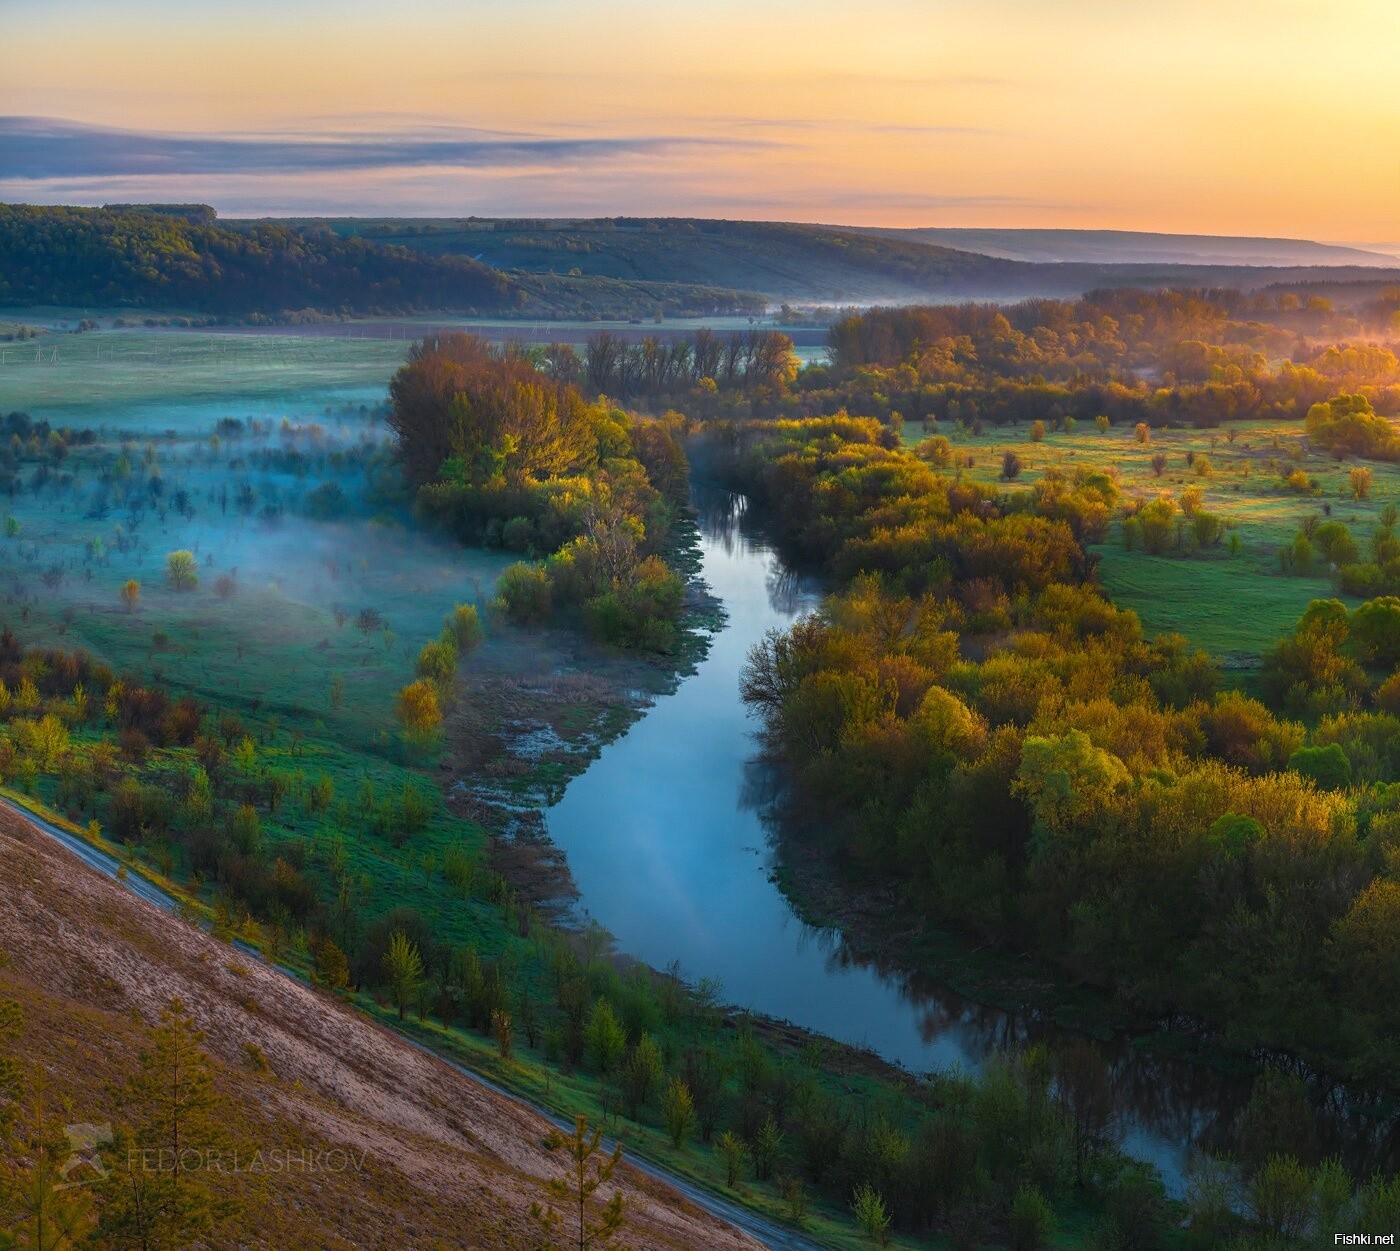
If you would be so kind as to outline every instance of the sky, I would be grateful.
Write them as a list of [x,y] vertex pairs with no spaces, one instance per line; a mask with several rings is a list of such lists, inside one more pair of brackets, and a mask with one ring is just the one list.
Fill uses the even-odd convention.
[[224,215],[690,215],[908,226],[1065,227],[1280,236],[1368,243],[1400,240],[1400,0],[723,0],[693,1],[581,0],[45,0],[44,4],[0,4],[0,200],[39,203],[175,200],[213,203]]

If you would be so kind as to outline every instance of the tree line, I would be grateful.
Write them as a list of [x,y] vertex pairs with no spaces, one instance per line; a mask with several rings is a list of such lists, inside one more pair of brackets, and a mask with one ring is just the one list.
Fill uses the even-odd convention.
[[390,424],[419,515],[464,542],[502,547],[537,558],[508,567],[497,584],[496,607],[514,622],[539,625],[562,614],[581,619],[596,636],[610,643],[664,652],[673,648],[684,594],[684,581],[667,563],[668,546],[688,497],[687,463],[675,422],[642,420],[601,399],[587,402],[575,384],[548,377],[516,350],[496,350],[478,338],[458,333],[420,342],[391,383]]

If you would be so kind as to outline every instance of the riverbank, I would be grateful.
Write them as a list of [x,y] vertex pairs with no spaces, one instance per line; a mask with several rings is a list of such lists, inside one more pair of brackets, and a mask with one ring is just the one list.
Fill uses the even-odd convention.
[[487,866],[501,875],[516,898],[555,924],[578,928],[574,907],[579,895],[565,857],[548,837],[544,813],[561,799],[569,782],[584,772],[606,746],[624,735],[660,699],[673,694],[704,658],[714,633],[724,625],[724,608],[704,583],[693,514],[679,519],[665,555],[668,564],[686,578],[687,588],[676,651],[667,655],[626,652],[593,643],[577,629],[559,628],[510,631],[461,678],[459,697],[444,725],[443,791],[449,810],[487,831]]

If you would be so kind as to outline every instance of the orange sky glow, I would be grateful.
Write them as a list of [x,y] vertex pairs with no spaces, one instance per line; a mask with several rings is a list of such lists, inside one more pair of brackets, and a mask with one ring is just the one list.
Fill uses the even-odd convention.
[[[1038,0],[867,0],[862,4],[768,0],[703,5],[602,0],[595,3],[271,0],[52,1],[6,14],[0,76],[0,128],[0,199],[76,203],[155,198],[210,201],[227,213],[678,214],[900,225],[1060,226],[1304,237],[1365,242],[1400,240],[1400,5],[1393,0]],[[315,160],[302,164],[306,141],[321,145]]]

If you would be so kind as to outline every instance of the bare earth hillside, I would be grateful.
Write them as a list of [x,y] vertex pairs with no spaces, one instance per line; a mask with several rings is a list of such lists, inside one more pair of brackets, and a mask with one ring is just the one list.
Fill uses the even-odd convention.
[[[248,1150],[300,1152],[341,1148],[364,1162],[331,1169],[245,1172],[230,1180],[242,1193],[244,1212],[219,1245],[276,1248],[531,1248],[540,1240],[528,1207],[543,1196],[543,1179],[562,1172],[562,1154],[543,1147],[548,1122],[324,996],[137,899],[123,887],[87,868],[8,811],[0,811],[0,947],[10,959],[0,974],[0,993],[19,1000],[24,1010],[23,1056],[43,1067],[50,1098],[62,1102],[64,1119],[98,1124],[113,1118],[110,1088],[134,1069],[162,1008],[178,995],[205,1031],[234,1135]],[[628,1168],[623,1184],[629,1207],[627,1241],[637,1248],[755,1248],[758,1243],[718,1222],[659,1183]],[[249,1061],[248,1042],[260,1048],[268,1069]]]

